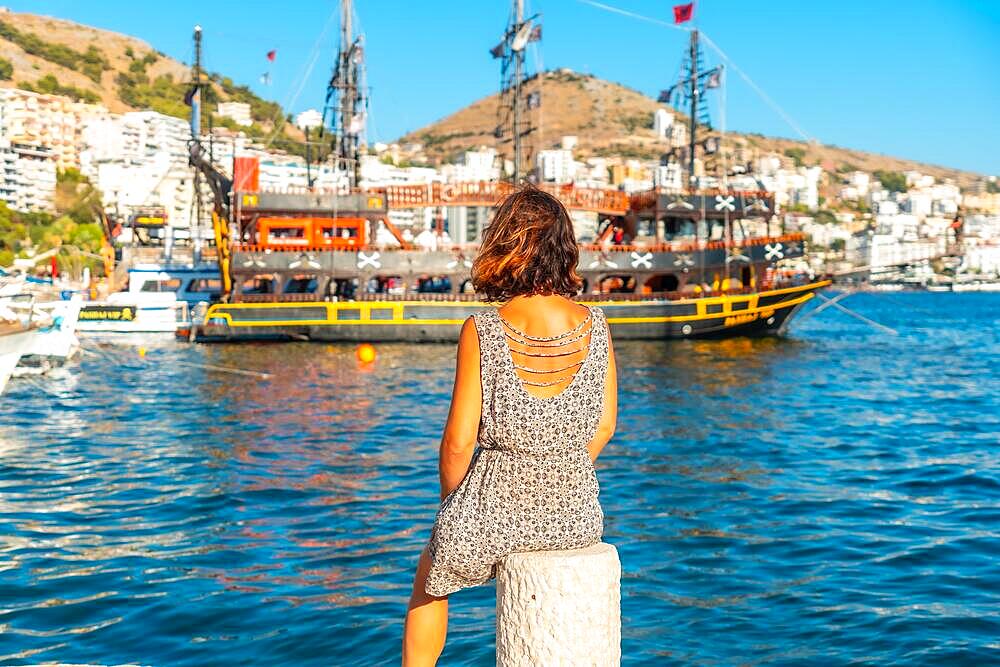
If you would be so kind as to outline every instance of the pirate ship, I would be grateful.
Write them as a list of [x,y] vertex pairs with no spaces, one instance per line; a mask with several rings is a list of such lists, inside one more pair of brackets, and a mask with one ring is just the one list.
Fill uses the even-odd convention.
[[[351,0],[343,0],[340,45],[328,91],[323,123],[331,135],[331,158],[348,180],[344,187],[290,192],[260,191],[252,162],[236,158],[232,178],[211,165],[194,131],[189,162],[209,183],[215,199],[212,214],[222,289],[221,300],[196,315],[190,336],[195,341],[231,341],[261,339],[404,341],[455,341],[463,321],[476,310],[489,306],[472,292],[470,270],[477,245],[441,243],[432,248],[416,246],[390,222],[390,210],[446,207],[492,207],[525,178],[535,137],[530,111],[542,104],[536,93],[527,94],[526,45],[542,37],[537,17],[524,17],[523,0],[515,0],[503,39],[490,53],[501,61],[501,96],[496,137],[503,164],[510,164],[506,180],[361,188],[359,171],[368,94],[363,84],[364,48],[362,37],[351,32]],[[559,197],[570,210],[597,213],[605,227],[594,242],[581,244],[579,271],[585,282],[579,302],[600,304],[618,338],[655,339],[771,335],[783,333],[794,313],[828,282],[792,281],[781,269],[781,262],[803,256],[803,239],[796,235],[771,236],[769,222],[775,211],[774,196],[762,189],[748,191],[701,187],[695,172],[696,153],[712,146],[699,140],[699,108],[722,69],[702,71],[697,30],[692,32],[685,72],[673,90],[690,104],[688,151],[664,156],[664,164],[687,164],[687,179],[682,186],[635,193],[540,183],[540,187]],[[745,231],[744,221],[765,222],[765,233],[757,236]],[[192,105],[193,120],[200,111]]]

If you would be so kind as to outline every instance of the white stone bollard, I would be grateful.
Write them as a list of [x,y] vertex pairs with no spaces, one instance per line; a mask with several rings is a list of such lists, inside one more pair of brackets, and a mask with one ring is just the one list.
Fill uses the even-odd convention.
[[505,557],[497,568],[496,663],[498,667],[601,666],[619,666],[621,655],[620,583],[621,567],[616,548],[604,542],[588,547],[574,550],[515,553]]

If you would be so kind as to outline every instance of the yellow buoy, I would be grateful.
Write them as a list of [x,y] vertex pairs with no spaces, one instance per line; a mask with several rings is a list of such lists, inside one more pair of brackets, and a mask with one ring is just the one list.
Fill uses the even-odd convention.
[[138,353],[140,357],[145,357],[146,353],[146,348],[144,347],[139,347],[138,349]]
[[356,354],[359,361],[363,363],[372,363],[376,358],[376,351],[374,346],[368,343],[363,343],[358,346],[356,350]]

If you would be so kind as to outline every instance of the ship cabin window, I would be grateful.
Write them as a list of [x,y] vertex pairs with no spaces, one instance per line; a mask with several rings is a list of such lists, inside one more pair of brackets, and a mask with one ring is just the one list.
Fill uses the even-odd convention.
[[181,289],[182,283],[181,279],[175,278],[164,280],[147,280],[142,285],[140,291],[146,293],[168,292],[173,293],[177,292]]
[[375,276],[368,280],[366,292],[377,294],[402,295],[405,294],[406,288],[405,282],[401,276]]
[[725,233],[725,224],[710,220],[708,224],[709,224],[708,234],[709,240],[715,241],[724,239]]
[[417,293],[450,293],[452,285],[451,280],[448,276],[422,276],[417,279]]
[[358,227],[353,225],[347,226],[335,226],[323,225],[321,229],[322,238],[327,239],[357,239],[360,235],[360,231]]
[[656,228],[654,220],[639,220],[637,223],[637,230],[636,237],[651,238],[656,236]]
[[303,227],[277,227],[268,229],[267,238],[267,242],[273,244],[300,243],[306,241],[306,229]]
[[275,293],[275,281],[273,276],[269,275],[258,275],[243,281],[240,290],[241,294],[271,294]]
[[318,279],[316,275],[295,275],[286,282],[283,292],[287,294],[310,294],[315,292],[318,286]]
[[208,278],[203,278],[199,279],[192,279],[187,286],[187,291],[193,293],[202,293],[217,294],[221,292],[221,280],[217,278],[212,279]]
[[665,274],[656,274],[649,277],[644,284],[644,293],[672,292],[677,291],[679,286],[679,279],[673,274],[667,273]]
[[634,276],[620,275],[612,275],[602,277],[599,282],[599,293],[632,293],[635,289],[636,281]]
[[681,238],[694,238],[696,235],[696,222],[686,219],[668,218],[663,220],[664,240],[671,240]]
[[330,219],[314,220],[315,230],[315,244],[322,246],[345,247],[355,246],[364,244],[364,228],[367,220],[361,218],[346,218],[342,219]]
[[350,278],[336,278],[328,282],[326,293],[326,298],[332,301],[353,300],[357,291],[358,285],[358,280]]

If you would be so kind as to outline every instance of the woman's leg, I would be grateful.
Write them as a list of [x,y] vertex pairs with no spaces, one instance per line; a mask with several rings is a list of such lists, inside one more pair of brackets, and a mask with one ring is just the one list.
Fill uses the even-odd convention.
[[403,667],[419,667],[435,665],[444,647],[447,629],[448,598],[429,596],[424,589],[431,562],[427,548],[425,548],[420,557],[405,621],[402,660]]

